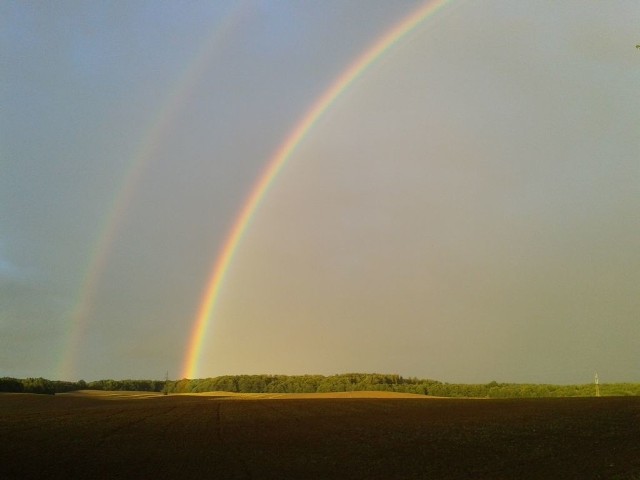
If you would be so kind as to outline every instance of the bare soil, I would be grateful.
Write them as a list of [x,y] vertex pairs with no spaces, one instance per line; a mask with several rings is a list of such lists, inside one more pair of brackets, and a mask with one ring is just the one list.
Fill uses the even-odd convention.
[[302,479],[610,479],[640,480],[640,397],[532,399],[441,399],[407,395],[405,399],[390,394],[292,395],[169,395],[111,392],[85,392],[52,396],[20,394],[0,394],[0,477],[5,479],[32,478],[95,478]]

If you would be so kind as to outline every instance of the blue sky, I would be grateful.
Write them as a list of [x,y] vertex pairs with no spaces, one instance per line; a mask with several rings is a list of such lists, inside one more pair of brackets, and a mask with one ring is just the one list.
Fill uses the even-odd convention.
[[[640,270],[638,95],[640,80],[636,2],[452,2],[393,47],[342,95],[305,138],[259,208],[230,269],[203,349],[201,376],[242,373],[299,373],[386,372],[451,381],[588,382],[596,369],[603,381],[640,381],[640,355],[638,329]],[[0,176],[0,375],[77,379],[174,377],[180,375],[191,325],[215,258],[249,191],[269,159],[314,102],[369,45],[419,6],[420,2],[352,2],[4,2],[0,8],[0,48],[3,61]],[[143,149],[149,155],[114,229],[83,323],[84,327],[70,370],[62,371],[77,305],[81,302],[89,271],[118,195]]]

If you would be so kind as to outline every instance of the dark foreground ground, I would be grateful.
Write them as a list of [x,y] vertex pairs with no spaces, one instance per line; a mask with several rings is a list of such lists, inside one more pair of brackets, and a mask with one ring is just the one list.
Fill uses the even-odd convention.
[[49,395],[1,394],[0,399],[0,478],[89,478],[306,479],[502,479],[509,478],[590,479],[594,478],[640,480],[640,397],[491,400],[365,398],[251,399],[198,396],[139,397],[92,395]]

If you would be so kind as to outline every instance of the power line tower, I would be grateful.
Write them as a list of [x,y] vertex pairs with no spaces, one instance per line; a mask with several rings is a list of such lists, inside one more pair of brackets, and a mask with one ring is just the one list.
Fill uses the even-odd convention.
[[595,386],[595,391],[596,397],[600,397],[599,380],[598,374],[599,373],[595,372],[594,382]]

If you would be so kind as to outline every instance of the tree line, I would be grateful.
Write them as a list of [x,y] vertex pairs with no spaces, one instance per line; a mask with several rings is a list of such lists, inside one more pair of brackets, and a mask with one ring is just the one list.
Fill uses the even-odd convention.
[[[288,376],[284,375],[247,375],[225,376],[202,379],[185,379],[167,382],[167,393],[199,393],[215,391],[222,391],[240,393],[308,393],[370,391],[384,391],[446,397],[489,398],[518,398],[595,396],[595,386],[591,384],[568,385],[500,383],[494,381],[486,384],[466,384],[448,383],[429,379],[407,378],[394,374],[369,374],[354,373],[329,376],[315,375]],[[600,394],[604,396],[619,396],[640,395],[640,384],[632,383],[619,383],[615,384],[600,384]]]
[[[484,384],[456,384],[412,377],[406,378],[396,374],[373,374],[351,373],[328,376],[318,375],[238,375],[199,379],[163,380],[114,380],[110,379],[87,382],[83,380],[75,382],[48,380],[43,378],[18,379],[9,377],[0,378],[0,392],[13,392],[51,394],[82,390],[127,391],[141,391],[171,393],[198,393],[218,391],[241,393],[312,393],[366,391],[385,391],[445,397],[498,398],[519,398],[595,396],[594,384],[563,385],[545,384],[525,384],[492,382]],[[600,394],[604,396],[615,396],[640,395],[640,383],[616,383],[614,384],[600,384]]]
[[73,391],[84,390],[125,391],[141,391],[162,392],[167,383],[163,380],[101,380],[89,382],[82,380],[75,382],[66,381],[50,380],[43,378],[32,378],[20,379],[9,377],[2,377],[0,380],[0,392],[27,393],[49,394],[62,393]]

